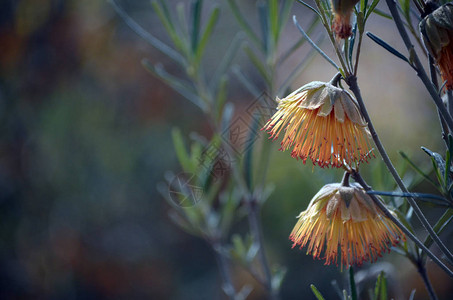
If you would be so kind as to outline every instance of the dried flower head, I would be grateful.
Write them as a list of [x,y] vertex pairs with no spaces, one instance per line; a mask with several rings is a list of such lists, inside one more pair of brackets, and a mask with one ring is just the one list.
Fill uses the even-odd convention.
[[294,242],[293,247],[297,245],[301,248],[307,245],[307,254],[312,254],[313,258],[326,260],[325,264],[338,263],[338,255],[342,267],[355,264],[360,265],[365,261],[373,262],[385,252],[390,251],[390,247],[396,245],[399,239],[405,240],[405,236],[393,222],[382,214],[369,196],[358,185],[344,186],[340,184],[327,184],[312,199],[307,209],[298,216],[299,219],[289,238]]
[[372,154],[369,137],[369,132],[355,100],[348,92],[329,83],[319,82],[312,82],[297,90],[282,100],[277,98],[278,104],[277,111],[263,128],[276,140],[283,129],[284,134],[280,150],[284,151],[292,147],[291,156],[297,159],[302,159],[305,164],[308,157],[316,164],[322,167],[341,167],[346,164],[348,165],[357,164],[368,159]]
[[442,80],[446,82],[446,88],[449,90],[453,90],[453,3],[448,3],[441,6],[425,17],[419,24],[420,31],[426,48],[431,55],[436,61],[441,73]]
[[350,23],[351,15],[353,11],[353,7],[358,3],[358,0],[331,0],[332,11],[334,15],[334,19],[333,21],[332,28],[336,36],[341,39],[346,39],[352,35],[351,25]]

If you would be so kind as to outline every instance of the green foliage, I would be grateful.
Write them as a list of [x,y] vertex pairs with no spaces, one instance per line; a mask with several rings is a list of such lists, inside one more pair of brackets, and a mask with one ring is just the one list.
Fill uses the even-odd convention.
[[378,277],[376,283],[376,285],[374,291],[373,300],[387,300],[388,298],[387,285],[387,281],[384,272],[381,272]]

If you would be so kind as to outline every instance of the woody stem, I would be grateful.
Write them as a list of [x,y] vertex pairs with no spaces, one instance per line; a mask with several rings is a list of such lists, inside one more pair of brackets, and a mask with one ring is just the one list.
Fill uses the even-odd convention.
[[[409,192],[399,175],[392,163],[376,131],[370,118],[362,98],[360,90],[357,84],[357,78],[354,76],[349,76],[346,81],[350,89],[354,94],[361,110],[361,112],[367,123],[372,137],[377,148],[385,164],[401,191],[408,194]],[[446,257],[449,262],[453,263],[453,256],[451,253],[441,240],[432,227],[417,204],[414,198],[408,197],[408,201],[414,212],[424,227]]]
[[[388,218],[408,237],[421,249],[437,264],[451,277],[453,277],[453,272],[441,262],[439,258],[430,251],[416,236],[395,217],[387,208],[376,196],[372,194],[368,194],[374,202],[384,214]],[[361,176],[357,171],[353,171],[352,176],[356,182],[362,186],[365,191],[370,191],[371,189]]]

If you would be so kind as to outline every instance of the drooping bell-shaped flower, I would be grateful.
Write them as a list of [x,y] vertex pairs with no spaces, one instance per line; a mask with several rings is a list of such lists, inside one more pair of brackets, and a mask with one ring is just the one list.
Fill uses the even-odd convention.
[[341,167],[345,165],[357,164],[368,159],[372,154],[367,124],[362,117],[359,107],[356,101],[348,92],[329,83],[315,81],[305,85],[283,99],[277,99],[278,103],[277,111],[263,128],[276,140],[283,133],[280,151],[292,148],[291,156],[304,162],[309,158],[316,164],[322,167]]
[[299,220],[290,235],[290,240],[293,241],[293,246],[307,247],[307,254],[311,254],[315,259],[325,259],[325,264],[338,263],[342,266],[359,265],[366,261],[373,262],[385,252],[390,251],[390,247],[396,245],[399,240],[405,240],[405,236],[401,231],[390,219],[383,215],[370,197],[362,188],[355,184],[348,186],[340,184],[327,184],[312,199],[307,209],[298,216]]

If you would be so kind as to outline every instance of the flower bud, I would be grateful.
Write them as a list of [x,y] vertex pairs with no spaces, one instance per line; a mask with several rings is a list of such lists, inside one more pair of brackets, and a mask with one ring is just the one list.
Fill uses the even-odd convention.
[[332,28],[334,32],[337,37],[342,39],[346,39],[352,35],[350,20],[353,11],[353,7],[358,3],[358,0],[331,0],[331,4],[334,17]]
[[428,15],[419,23],[419,27],[426,49],[435,60],[440,70],[441,74],[442,80],[446,82],[446,88],[449,90],[453,90],[453,3],[448,3],[441,6]]

